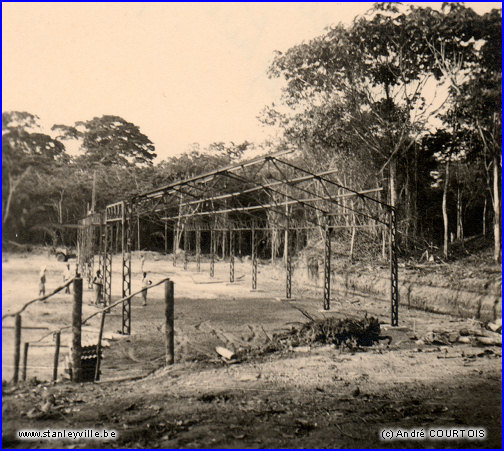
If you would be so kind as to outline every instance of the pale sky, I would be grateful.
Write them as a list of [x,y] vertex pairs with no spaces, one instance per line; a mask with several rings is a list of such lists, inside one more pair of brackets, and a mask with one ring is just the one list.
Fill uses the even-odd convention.
[[[18,3],[2,2],[2,110],[26,111],[38,115],[47,126],[57,123],[70,125],[79,120],[86,120],[105,114],[118,115],[135,124],[155,143],[158,160],[186,151],[189,143],[198,142],[203,146],[215,141],[263,141],[271,131],[262,127],[256,118],[264,106],[279,98],[281,81],[268,79],[266,72],[276,50],[284,51],[296,44],[321,34],[326,26],[342,22],[348,25],[354,17],[370,8],[372,3],[354,2],[311,3]],[[487,3],[465,2],[480,14],[501,6],[501,2]]]

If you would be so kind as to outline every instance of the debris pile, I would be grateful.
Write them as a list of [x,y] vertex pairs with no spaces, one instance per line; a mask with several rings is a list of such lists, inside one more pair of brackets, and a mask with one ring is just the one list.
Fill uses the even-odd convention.
[[502,346],[502,319],[495,320],[497,321],[486,323],[474,322],[473,327],[449,330],[434,329],[415,342],[418,344],[437,345],[451,345],[457,343],[471,344],[473,346]]
[[371,317],[365,317],[363,320],[327,318],[323,319],[315,319],[304,324],[300,328],[293,327],[288,331],[276,334],[274,334],[271,340],[262,351],[267,352],[272,352],[283,349],[311,345],[316,345],[333,344],[337,346],[346,346],[350,348],[362,346],[370,346],[376,343],[380,340],[380,324],[377,318]]

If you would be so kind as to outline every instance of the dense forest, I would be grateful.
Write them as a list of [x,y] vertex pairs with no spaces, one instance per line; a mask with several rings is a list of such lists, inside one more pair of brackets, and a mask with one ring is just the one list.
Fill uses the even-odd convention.
[[40,127],[40,119],[30,112],[8,111],[2,113],[2,210],[3,242],[56,244],[61,241],[69,243],[75,233],[62,226],[75,223],[91,210],[99,211],[110,203],[153,188],[238,161],[252,148],[270,152],[289,146],[300,149],[299,163],[319,172],[330,167],[341,168],[340,181],[353,189],[383,187],[383,197],[397,208],[402,252],[435,245],[448,258],[450,242],[463,242],[465,237],[484,234],[494,239],[494,260],[501,258],[501,9],[481,15],[460,3],[445,3],[440,11],[420,6],[406,6],[396,3],[377,3],[374,8],[348,26],[332,26],[322,35],[275,54],[269,70],[269,77],[284,79],[281,101],[264,107],[259,117],[260,122],[282,129],[282,140],[272,143],[215,143],[204,149],[195,144],[185,153],[154,164],[155,146],[138,126],[120,117],[107,115],[71,124],[54,124],[49,132]]

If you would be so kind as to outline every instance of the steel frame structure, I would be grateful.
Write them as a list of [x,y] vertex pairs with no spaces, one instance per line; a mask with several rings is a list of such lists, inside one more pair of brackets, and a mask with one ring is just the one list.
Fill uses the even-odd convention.
[[[113,232],[120,233],[121,239],[121,264],[122,286],[122,298],[131,295],[131,244],[133,209],[133,205],[122,201],[107,206],[105,210],[105,235],[109,231],[110,240],[105,240],[109,247],[105,246],[104,273],[104,286],[106,287],[105,296],[109,303],[111,302],[112,246]],[[122,303],[122,323],[121,332],[126,335],[131,334],[131,300]]]
[[[333,169],[318,173],[314,173],[283,158],[295,150],[284,150],[163,186],[137,195],[126,201],[118,202],[107,206],[103,225],[104,235],[102,250],[104,274],[106,279],[106,295],[110,301],[111,261],[111,238],[115,224],[121,229],[123,296],[131,293],[131,244],[133,217],[151,215],[164,222],[166,252],[166,235],[169,224],[173,222],[173,265],[176,265],[177,234],[184,233],[184,269],[187,269],[188,259],[189,232],[195,232],[197,270],[200,271],[201,235],[203,231],[210,231],[210,278],[215,276],[216,232],[229,233],[230,283],[234,281],[235,232],[251,231],[252,290],[257,290],[258,232],[267,230],[265,211],[271,212],[268,223],[285,232],[286,240],[292,230],[319,228],[324,235],[324,280],[323,309],[330,310],[331,282],[331,231],[344,227],[336,221],[347,214],[387,226],[389,233],[390,271],[391,325],[398,326],[398,304],[399,304],[396,237],[397,233],[395,208],[372,196],[382,190],[375,188],[357,191],[343,185],[331,177],[339,170]],[[285,263],[286,277],[286,298],[291,299],[292,279],[292,254],[288,249]],[[131,316],[130,303],[123,308],[123,333],[129,334],[131,330]],[[239,239],[240,254],[242,238],[240,234]],[[347,201],[348,197],[353,199],[350,206]],[[233,190],[233,184],[241,188]]]

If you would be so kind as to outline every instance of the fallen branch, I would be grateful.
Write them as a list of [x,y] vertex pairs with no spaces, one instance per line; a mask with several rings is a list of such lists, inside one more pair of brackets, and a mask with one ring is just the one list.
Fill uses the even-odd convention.
[[308,319],[311,321],[315,321],[315,319],[304,310],[299,307],[292,305],[291,304],[292,308],[293,308],[297,310],[301,313]]

